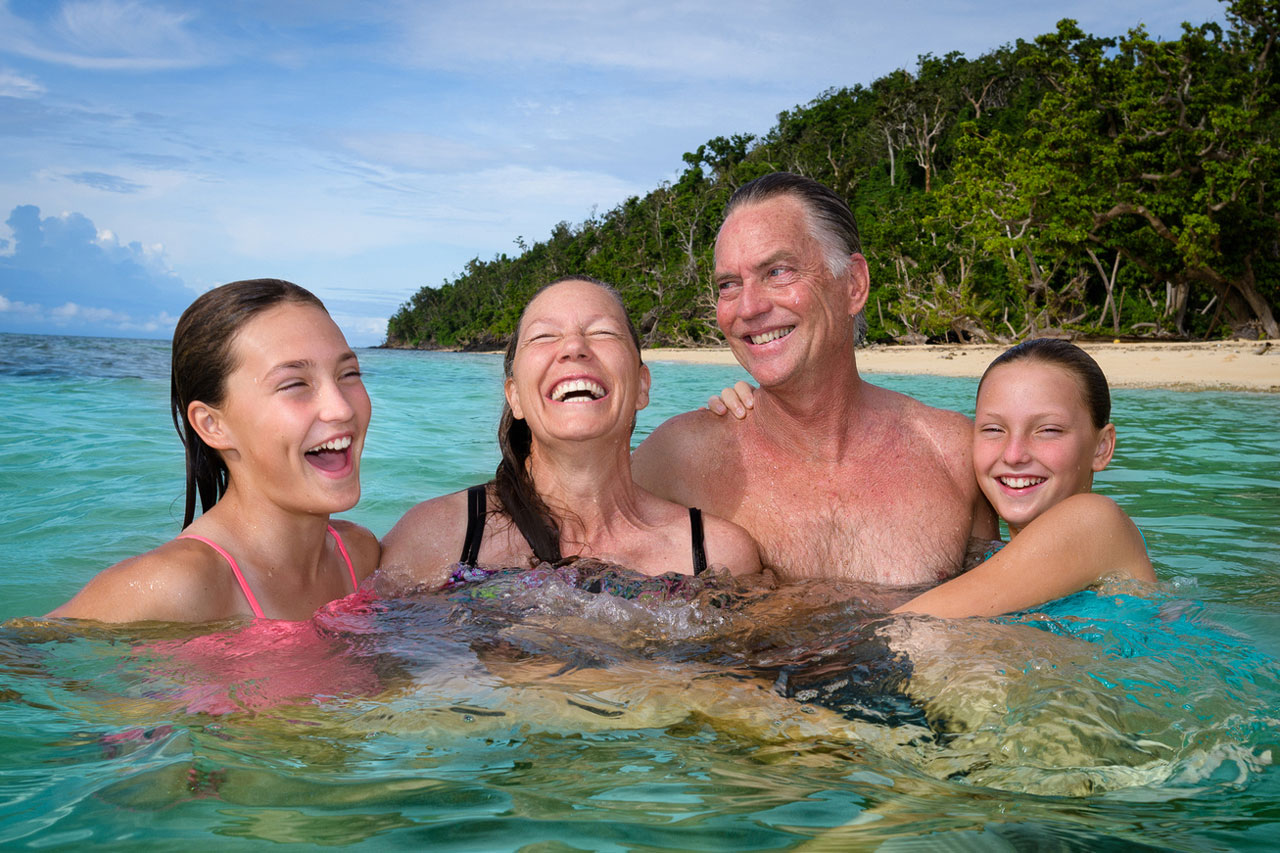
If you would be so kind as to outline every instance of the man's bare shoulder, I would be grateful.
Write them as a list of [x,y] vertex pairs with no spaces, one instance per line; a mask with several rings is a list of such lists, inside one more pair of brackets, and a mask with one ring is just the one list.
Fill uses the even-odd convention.
[[706,409],[699,409],[674,416],[655,429],[636,450],[636,454],[653,449],[669,451],[698,447],[709,440],[722,440],[736,432],[744,421],[733,418],[715,415]]
[[970,452],[973,422],[969,417],[957,411],[931,406],[907,395],[886,389],[878,388],[885,396],[886,405],[893,410],[895,419],[898,424],[912,427],[918,432],[926,435],[949,454],[963,450],[966,454]]
[[[737,419],[717,416],[706,410],[697,410],[675,416],[662,424],[637,447],[632,456],[633,477],[641,486],[662,497],[686,505],[701,500],[701,482],[709,473],[721,471],[726,453],[736,446],[744,422]],[[680,477],[671,476],[679,471]]]

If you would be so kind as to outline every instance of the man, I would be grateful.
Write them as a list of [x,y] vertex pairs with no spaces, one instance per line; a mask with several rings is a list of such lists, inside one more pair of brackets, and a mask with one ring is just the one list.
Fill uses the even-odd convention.
[[787,173],[774,173],[743,186],[731,197],[716,243],[717,320],[736,357],[760,386],[745,421],[696,410],[663,423],[634,453],[634,474],[639,483],[663,497],[725,517],[746,528],[760,544],[762,560],[785,580],[818,577],[898,585],[937,583],[960,572],[970,537],[992,539],[998,534],[994,515],[976,487],[971,461],[971,423],[963,414],[931,408],[911,398],[864,382],[858,374],[854,350],[860,313],[868,296],[869,277],[852,214],[842,199],[816,181]]

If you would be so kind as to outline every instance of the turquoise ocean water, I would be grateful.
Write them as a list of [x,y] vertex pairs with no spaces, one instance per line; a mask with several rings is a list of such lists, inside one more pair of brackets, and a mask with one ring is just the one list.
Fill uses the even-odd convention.
[[[1086,593],[1007,620],[946,623],[878,617],[858,590],[784,590],[771,600],[699,600],[648,606],[551,583],[530,590],[507,578],[461,596],[408,595],[323,614],[311,626],[275,634],[227,624],[203,639],[173,625],[82,632],[32,619],[64,600],[100,568],[173,537],[181,517],[181,452],[168,415],[168,344],[163,342],[0,335],[0,542],[9,566],[0,583],[0,735],[0,848],[172,849],[175,844],[334,846],[459,850],[852,849],[1271,850],[1280,844],[1280,397],[1267,395],[1116,391],[1119,452],[1097,487],[1123,504],[1145,532],[1162,587],[1138,596],[1120,588]],[[493,433],[500,406],[500,359],[490,356],[368,350],[360,354],[375,412],[363,464],[364,499],[348,516],[382,535],[413,502],[487,479],[497,458]],[[637,437],[741,375],[737,369],[655,363],[653,405],[640,416]],[[885,376],[875,380],[939,406],[971,412],[974,380]],[[910,711],[876,722],[877,691]],[[779,695],[787,681],[817,694],[807,705]]]

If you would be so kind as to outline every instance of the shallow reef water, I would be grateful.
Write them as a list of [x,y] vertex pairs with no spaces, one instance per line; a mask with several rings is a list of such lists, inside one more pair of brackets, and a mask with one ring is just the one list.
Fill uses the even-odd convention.
[[[920,849],[1065,850],[1271,850],[1280,842],[1280,637],[1273,631],[1280,598],[1280,400],[1259,395],[1117,391],[1120,451],[1098,487],[1124,505],[1146,534],[1161,583],[1154,589],[1113,584],[999,620],[945,620],[883,615],[896,593],[859,585],[807,582],[770,588],[727,578],[644,580],[604,564],[495,568],[431,593],[382,577],[303,623],[89,626],[39,619],[101,567],[173,536],[182,460],[167,417],[164,344],[7,336],[0,377],[11,425],[0,438],[0,535],[13,566],[0,587],[0,846],[8,849],[85,847],[167,850],[184,843],[230,849],[276,844],[458,850]],[[500,368],[496,357],[361,351],[375,414],[365,460],[366,498],[350,516],[383,534],[411,502],[486,479],[493,466]],[[656,363],[654,406],[641,414],[640,435],[734,377],[728,370]],[[972,381],[886,376],[876,380],[940,406],[970,408]]]

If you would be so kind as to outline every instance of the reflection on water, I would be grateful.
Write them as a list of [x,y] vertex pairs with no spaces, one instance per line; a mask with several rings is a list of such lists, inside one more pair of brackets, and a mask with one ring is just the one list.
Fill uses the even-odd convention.
[[13,843],[51,837],[107,839],[98,823],[105,808],[148,817],[166,834],[191,816],[226,837],[347,844],[403,831],[418,844],[512,848],[541,841],[679,848],[777,849],[817,836],[832,844],[965,830],[984,831],[972,798],[1019,809],[1018,838],[1088,845],[1108,837],[1172,845],[1186,829],[1169,823],[1168,805],[1193,802],[1203,829],[1238,824],[1274,781],[1280,667],[1211,619],[1200,605],[1164,594],[1085,593],[1037,614],[995,621],[885,617],[872,591],[860,587],[752,589],[725,575],[656,601],[651,581],[608,569],[615,592],[592,592],[604,567],[498,572],[440,593],[361,594],[329,607],[309,623],[228,624],[208,634],[174,627],[73,632],[63,623],[11,621],[0,643],[0,694],[6,702],[5,754],[32,770],[6,773],[0,842]]

